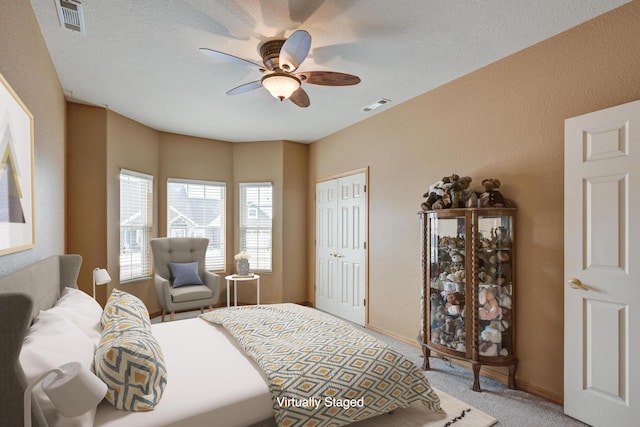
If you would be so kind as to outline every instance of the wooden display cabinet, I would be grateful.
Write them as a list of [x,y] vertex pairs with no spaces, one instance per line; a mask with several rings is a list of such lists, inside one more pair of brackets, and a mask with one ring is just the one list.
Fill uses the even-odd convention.
[[514,228],[515,208],[459,208],[426,211],[420,213],[422,252],[421,327],[419,338],[424,354],[423,369],[430,370],[429,359],[432,351],[443,356],[470,362],[474,373],[473,391],[481,391],[479,380],[481,365],[508,366],[508,387],[515,390],[515,375],[517,364],[515,351],[514,260]]

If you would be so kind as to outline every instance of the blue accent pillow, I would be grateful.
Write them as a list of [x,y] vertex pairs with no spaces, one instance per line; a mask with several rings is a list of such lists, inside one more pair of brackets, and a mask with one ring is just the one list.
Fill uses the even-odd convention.
[[173,279],[172,284],[174,288],[186,285],[204,285],[198,273],[199,262],[192,262],[190,263],[169,263],[169,268]]

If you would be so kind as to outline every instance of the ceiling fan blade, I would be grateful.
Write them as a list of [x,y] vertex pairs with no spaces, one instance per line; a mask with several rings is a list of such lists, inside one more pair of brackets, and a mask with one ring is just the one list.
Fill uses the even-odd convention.
[[296,0],[289,0],[289,15],[292,21],[301,23],[306,21],[324,2],[326,0],[305,0],[304,2]]
[[307,56],[309,52],[311,43],[311,37],[309,33],[303,30],[296,30],[284,43],[280,51],[279,60],[279,66],[283,71],[292,72],[297,69]]
[[356,76],[344,73],[327,71],[312,71],[308,72],[303,72],[295,75],[306,83],[319,85],[336,86],[342,86],[355,85],[361,82],[360,78]]
[[307,93],[300,87],[295,91],[293,93],[288,99],[292,101],[295,104],[300,107],[307,108],[310,104],[310,100]]
[[263,86],[260,80],[256,81],[250,82],[236,87],[226,92],[227,95],[233,95],[242,94],[259,88]]
[[244,65],[250,64],[257,67],[262,71],[265,71],[263,66],[256,63],[252,61],[241,58],[233,55],[218,51],[206,48],[198,48],[201,52],[216,59],[234,63]]

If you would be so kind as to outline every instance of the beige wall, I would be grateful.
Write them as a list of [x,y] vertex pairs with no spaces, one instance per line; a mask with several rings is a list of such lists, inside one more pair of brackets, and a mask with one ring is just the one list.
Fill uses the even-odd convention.
[[0,257],[0,275],[7,274],[48,256],[59,254],[65,252],[65,102],[63,92],[45,43],[43,39],[30,2],[25,0],[3,2],[0,17],[0,72],[33,116],[34,120],[34,170],[35,248]]
[[[120,212],[119,208],[120,190],[119,176],[121,168],[154,176],[154,195],[153,218],[158,218],[158,190],[159,186],[158,173],[160,167],[159,160],[159,137],[158,132],[143,125],[111,111],[107,111],[107,150],[106,167],[107,193],[107,216],[106,220],[107,234],[107,252],[108,256],[107,267],[113,280],[108,286],[109,291],[115,287],[137,296],[144,301],[150,313],[156,313],[160,310],[156,297],[153,279],[142,280],[124,283],[119,283],[120,237]],[[157,231],[157,221],[154,221],[154,236]]]
[[[144,173],[154,176],[154,236],[166,236],[166,178],[176,178],[225,182],[227,186],[226,221],[227,244],[226,253],[227,259],[225,275],[235,272],[234,254],[239,251],[237,215],[238,182],[271,181],[274,186],[273,272],[261,275],[261,300],[265,302],[306,302],[306,242],[305,238],[306,216],[306,170],[308,145],[280,141],[238,144],[159,132],[111,111],[91,106],[69,103],[69,213],[67,226],[72,252],[81,254],[84,259],[79,285],[90,293],[92,285],[91,271],[96,267],[107,267],[113,281],[106,287],[97,288],[98,300],[104,304],[109,291],[116,287],[141,297],[151,314],[160,312],[152,279],[119,284],[119,173],[122,168]],[[239,302],[255,302],[255,283],[249,282],[239,288]],[[220,303],[226,302],[226,287],[223,287]]]
[[[472,186],[478,189],[481,179],[489,177],[501,178],[503,195],[515,200],[518,206],[517,224],[516,303],[518,368],[517,379],[519,386],[557,401],[562,400],[563,376],[563,128],[565,118],[640,99],[640,1],[628,5],[434,90],[313,144],[310,155],[310,188],[314,179],[369,165],[370,169],[370,325],[414,341],[419,323],[419,288],[420,266],[417,210],[430,183],[452,173],[473,176]],[[313,249],[309,241],[309,263],[313,258]]]
[[[167,133],[160,133],[160,162],[158,199],[160,208],[158,226],[158,236],[166,237],[167,233],[166,184],[168,178],[175,178],[224,182],[226,186],[225,232],[227,237],[226,254],[226,271],[233,271],[233,221],[234,209],[233,164],[233,147],[232,143],[185,136]],[[226,302],[226,287],[223,286],[220,302]]]
[[[140,297],[146,304],[151,313],[159,311],[151,279],[122,284],[119,281],[119,221],[119,175],[122,168],[158,177],[158,132],[109,110],[102,108],[72,103],[68,103],[67,173],[68,205],[67,220],[68,252],[80,254],[84,259],[78,281],[79,287],[91,294],[92,284],[92,270],[97,267],[108,269],[112,281],[106,286],[98,287],[96,291],[98,301],[104,304],[111,289],[119,288]],[[157,218],[157,198],[154,202],[154,217]],[[157,194],[158,183],[157,177],[153,183]]]
[[[239,189],[237,185],[241,183],[270,181],[273,185],[273,211],[272,272],[261,274],[261,302],[269,303],[282,302],[283,298],[283,262],[282,258],[283,242],[282,238],[283,228],[282,213],[283,205],[282,201],[283,191],[283,141],[271,141],[269,142],[239,143],[234,144],[234,160],[233,164],[235,185],[233,190],[234,196],[234,239],[227,241],[234,246],[234,254],[240,251],[238,213]],[[240,286],[238,290],[238,301],[255,301],[255,286],[251,281]]]
[[284,225],[282,234],[283,244],[282,254],[284,274],[283,279],[283,301],[299,303],[310,301],[310,297],[307,293],[307,287],[306,283],[307,277],[306,250],[308,221],[306,213],[307,205],[308,157],[308,146],[290,142],[285,142],[283,146],[283,196],[282,221]]
[[[306,287],[306,170],[308,146],[287,141],[271,141],[265,142],[239,143],[233,144],[234,158],[233,164],[234,172],[234,237],[233,242],[234,254],[241,250],[239,243],[238,207],[239,193],[239,183],[271,181],[273,185],[273,210],[272,273],[261,273],[261,301],[266,303],[289,302],[303,303],[307,301]],[[238,301],[255,302],[255,285],[250,281],[238,287]]]
[[[265,288],[267,298],[296,299],[300,293],[287,274],[302,275],[289,260],[295,250],[297,231],[290,231],[288,224],[302,228],[291,207],[299,205],[300,189],[289,187],[290,177],[308,177],[306,242],[308,257],[301,265],[313,265],[313,183],[316,179],[370,166],[370,325],[413,340],[417,332],[419,259],[416,212],[429,183],[453,172],[473,176],[475,186],[484,177],[501,177],[504,194],[518,202],[517,310],[519,367],[517,376],[520,386],[559,401],[562,395],[562,318],[563,122],[566,118],[640,98],[640,2],[635,2],[380,114],[303,149],[280,142],[268,144],[266,158],[249,152],[250,144],[233,144],[234,180],[271,180],[282,183],[275,193],[285,195],[280,220],[274,224],[281,236],[277,249],[287,261],[278,261],[284,287]],[[0,258],[0,274],[5,274],[36,260],[65,251],[65,100],[29,1],[6,2],[0,22],[0,71],[33,114],[35,126],[36,248]],[[95,124],[106,128],[106,136],[98,136],[97,149],[106,151],[106,201],[97,200],[92,213],[106,203],[106,231],[93,229],[76,231],[107,240],[106,255],[88,248],[85,256],[97,265],[106,262],[112,277],[117,278],[117,212],[117,173],[121,166],[160,176],[175,172],[166,164],[174,143],[183,143],[182,138],[161,134],[106,110]],[[130,286],[152,306],[154,300],[148,283]],[[307,298],[313,297],[313,268],[306,269]],[[290,160],[305,159],[309,150],[308,174]],[[227,211],[235,212],[236,181],[231,185],[234,203]],[[224,142],[215,156],[229,156]],[[82,202],[72,198],[68,208],[76,210]],[[66,228],[77,235],[69,214]],[[80,123],[69,120],[69,130]],[[162,206],[157,207],[158,218],[162,218]],[[94,184],[105,185],[100,177]],[[99,146],[106,137],[107,147]],[[83,290],[88,286],[83,276]],[[209,159],[217,164],[219,157]]]
[[[158,199],[161,206],[166,206],[166,182],[168,178],[175,178],[223,182],[227,184],[227,201],[226,218],[233,218],[233,188],[228,187],[233,181],[233,143],[218,141],[160,132],[160,149],[159,192]],[[159,213],[158,230],[158,236],[166,236],[167,222],[167,209],[161,209]],[[233,223],[227,220],[226,229],[227,236],[233,234]],[[227,260],[232,254],[232,248],[227,247]]]
[[[67,191],[68,197],[66,221],[67,253],[82,254],[83,260],[78,280],[78,287],[92,295],[92,270],[97,267],[106,268],[108,264],[107,247],[107,184],[106,162],[107,150],[107,113],[105,109],[70,103],[67,106],[67,120],[76,125],[68,127],[67,138]],[[99,300],[103,301],[106,294],[105,286],[95,289]]]

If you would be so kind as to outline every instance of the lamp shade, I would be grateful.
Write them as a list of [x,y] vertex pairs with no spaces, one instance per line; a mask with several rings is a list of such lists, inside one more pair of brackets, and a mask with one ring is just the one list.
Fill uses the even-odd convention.
[[107,391],[107,387],[105,383],[78,362],[70,362],[60,366],[58,369],[53,371],[43,378],[42,383],[42,388],[59,412],[67,417],[71,417],[81,415],[97,405],[105,396]]
[[286,73],[274,72],[276,73],[269,74],[263,77],[261,81],[262,85],[270,92],[272,96],[281,100],[288,99],[300,86],[300,80],[294,76]]
[[23,405],[24,413],[24,427],[32,427],[31,401],[33,388],[41,382],[43,390],[58,411],[66,417],[72,417],[80,415],[95,407],[106,396],[107,388],[106,384],[85,367],[78,362],[69,362],[42,374],[25,388]]
[[111,278],[106,269],[97,268],[95,269],[94,270],[94,281],[96,285],[103,285],[110,282]]

